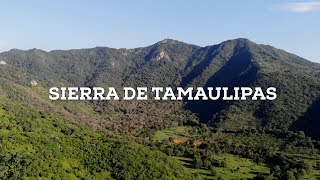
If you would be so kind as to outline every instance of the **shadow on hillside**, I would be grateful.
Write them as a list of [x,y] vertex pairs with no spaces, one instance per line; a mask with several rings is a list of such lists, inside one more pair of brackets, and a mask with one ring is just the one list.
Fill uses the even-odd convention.
[[295,122],[293,126],[293,130],[300,130],[305,132],[305,134],[311,137],[319,140],[320,138],[320,130],[319,132],[320,126],[320,97],[313,102],[309,108],[302,117],[301,117]]
[[[205,60],[201,62],[194,67],[193,67],[191,72],[185,77],[182,78],[182,82],[180,86],[185,87],[190,83],[197,77],[202,74],[205,70],[207,66],[209,66],[213,59],[217,56],[218,52],[219,51],[216,51],[218,46],[216,45],[214,46],[213,46],[208,49],[208,53],[206,55],[204,59]],[[193,57],[190,59],[197,59],[202,56],[198,53]],[[193,61],[189,61],[186,67],[188,68],[193,65],[192,64]],[[202,49],[198,50],[201,51]]]
[[188,168],[194,168],[192,164],[193,164],[193,162],[190,158],[190,160],[184,159],[180,159],[180,161],[184,163],[183,165]]
[[[228,94],[234,94],[233,87],[250,86],[255,79],[258,69],[258,68],[251,60],[252,58],[250,52],[245,52],[235,55],[217,72],[213,76],[209,78],[204,87],[205,89],[208,87],[228,87],[229,89]],[[201,122],[207,123],[215,114],[229,106],[231,102],[223,101],[221,97],[219,100],[213,101],[214,100],[187,101],[185,108],[197,114]],[[224,96],[222,93],[220,97]]]

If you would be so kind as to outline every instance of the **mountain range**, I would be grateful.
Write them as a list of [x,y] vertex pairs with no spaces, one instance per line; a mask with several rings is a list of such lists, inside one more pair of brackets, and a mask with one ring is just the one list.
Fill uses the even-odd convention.
[[[137,135],[145,128],[149,129],[167,127],[187,120],[190,113],[198,117],[201,122],[209,124],[211,127],[229,130],[253,129],[299,129],[316,138],[320,135],[316,130],[320,125],[315,116],[313,110],[317,103],[320,91],[320,65],[273,47],[265,45],[260,45],[245,39],[238,39],[226,41],[217,45],[201,47],[170,39],[166,39],[148,47],[131,49],[116,49],[104,47],[98,47],[90,49],[66,50],[56,50],[48,52],[36,49],[24,51],[15,49],[0,54],[0,61],[7,63],[1,66],[1,80],[10,81],[29,88],[31,80],[35,81],[46,90],[53,86],[86,86],[119,87],[127,86],[136,87],[140,86],[155,87],[197,87],[220,86],[235,87],[239,86],[260,87],[277,87],[278,98],[274,101],[227,101],[161,102],[92,102],[89,106],[93,107],[95,116],[92,120],[79,120],[99,128],[113,129],[117,126],[129,126],[132,132]],[[79,112],[69,113],[76,117]],[[48,106],[52,103],[44,100]],[[178,118],[177,114],[186,114]],[[63,109],[73,110],[67,106]],[[103,117],[107,113],[109,117]],[[167,122],[163,122],[165,118]]]
[[[202,178],[189,174],[176,159],[171,159],[172,152],[168,150],[176,146],[153,143],[153,139],[161,132],[175,127],[192,127],[196,135],[190,135],[189,139],[206,136],[202,139],[212,143],[212,132],[218,132],[219,140],[212,145],[201,146],[201,154],[190,144],[175,151],[184,153],[183,157],[193,158],[194,166],[210,169],[204,158],[199,166],[199,157],[211,156],[208,149],[244,156],[272,166],[276,164],[280,166],[287,163],[292,164],[279,169],[270,168],[270,174],[280,179],[290,175],[284,173],[303,174],[299,162],[288,160],[272,150],[288,147],[300,146],[311,148],[306,152],[313,155],[315,143],[309,137],[315,140],[320,139],[320,113],[320,64],[312,62],[300,57],[268,45],[257,44],[247,39],[240,38],[226,41],[216,45],[202,47],[170,39],[166,39],[150,46],[131,49],[118,49],[103,47],[84,49],[43,51],[38,49],[24,50],[14,49],[0,54],[0,138],[2,146],[0,148],[0,176],[13,179],[23,177],[55,177],[58,173],[61,178],[96,178],[135,179],[166,178],[187,179]],[[62,86],[71,87],[114,87],[120,89],[124,87],[205,87],[260,87],[264,88],[277,87],[277,99],[273,101],[187,101],[155,101],[150,98],[146,101],[49,101],[49,88]],[[228,138],[230,133],[247,133],[258,132],[257,138],[250,135],[232,136],[232,140],[243,145],[230,144],[220,139],[220,131]],[[211,166],[225,166],[211,159]],[[254,144],[262,139],[269,145]],[[176,140],[172,142],[188,142],[188,139]],[[228,148],[244,148],[241,152]],[[256,157],[261,153],[270,158]],[[274,136],[291,139],[277,140]],[[252,147],[258,151],[252,155]],[[277,132],[284,132],[288,135],[281,135]],[[253,144],[247,144],[251,137]],[[287,148],[285,152],[295,153]],[[295,144],[277,145],[283,143],[291,143]],[[269,132],[274,135],[264,135]],[[145,142],[150,147],[144,147]]]

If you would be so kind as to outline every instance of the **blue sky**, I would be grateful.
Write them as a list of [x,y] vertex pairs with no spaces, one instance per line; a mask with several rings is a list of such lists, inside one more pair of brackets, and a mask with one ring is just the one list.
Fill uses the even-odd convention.
[[268,44],[296,54],[313,61],[320,62],[320,1],[290,1],[270,0],[266,1],[258,0],[214,0],[188,0],[163,0],[159,1],[141,0],[114,1],[100,0],[81,1],[77,0],[54,0],[50,1],[30,0],[26,1],[8,0],[0,0],[0,15],[1,19],[0,34],[0,52],[14,48],[23,49],[37,48],[46,50],[84,48],[99,46],[105,46],[117,48],[132,48],[150,45],[165,38],[170,38],[202,46],[216,44],[225,40],[243,37],[258,43]]

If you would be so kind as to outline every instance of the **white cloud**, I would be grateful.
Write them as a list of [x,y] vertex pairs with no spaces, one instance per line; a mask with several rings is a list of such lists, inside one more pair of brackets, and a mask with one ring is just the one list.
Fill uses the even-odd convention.
[[0,48],[4,48],[7,47],[7,43],[5,42],[0,41]]
[[302,13],[307,12],[316,11],[320,10],[320,1],[314,1],[312,2],[303,2],[291,3],[281,4],[277,6],[279,10],[285,11],[298,13]]
[[0,52],[4,51],[8,49],[8,43],[3,41],[0,41]]

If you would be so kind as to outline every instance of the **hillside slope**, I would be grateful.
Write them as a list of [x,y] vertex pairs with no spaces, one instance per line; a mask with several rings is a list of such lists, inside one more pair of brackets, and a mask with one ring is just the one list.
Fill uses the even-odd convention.
[[[100,47],[89,49],[47,52],[35,49],[26,51],[12,50],[0,54],[0,60],[6,62],[6,65],[0,65],[1,71],[1,77],[23,86],[30,86],[30,81],[35,79],[44,90],[54,86],[90,86],[115,87],[120,88],[124,86],[152,86],[189,87],[228,86],[273,87],[277,88],[278,98],[274,101],[229,101],[157,102],[152,101],[140,102],[85,102],[93,110],[88,114],[94,114],[96,118],[91,122],[82,121],[97,128],[114,130],[120,133],[126,133],[140,135],[149,130],[160,129],[192,122],[197,119],[192,114],[196,115],[201,121],[213,127],[227,130],[260,129],[270,130],[275,129],[303,129],[308,133],[313,131],[314,123],[318,124],[317,120],[312,120],[313,123],[303,123],[303,128],[297,127],[300,123],[295,123],[298,119],[299,122],[308,121],[305,114],[320,95],[320,65],[281,50],[269,46],[256,44],[246,39],[229,40],[217,45],[202,47],[188,44],[178,41],[167,39],[145,48],[127,49],[116,49]],[[65,109],[71,109],[68,113],[76,114],[68,104],[64,104]],[[314,137],[319,136],[314,133],[309,133]]]
[[184,167],[176,160],[157,150],[138,144],[133,141],[115,136],[110,136],[103,132],[94,130],[82,125],[69,122],[77,119],[58,106],[52,106],[32,92],[29,87],[25,88],[20,85],[1,79],[0,90],[1,88],[0,103],[0,179],[91,179],[148,179],[152,178],[161,179],[192,179],[197,178]]

